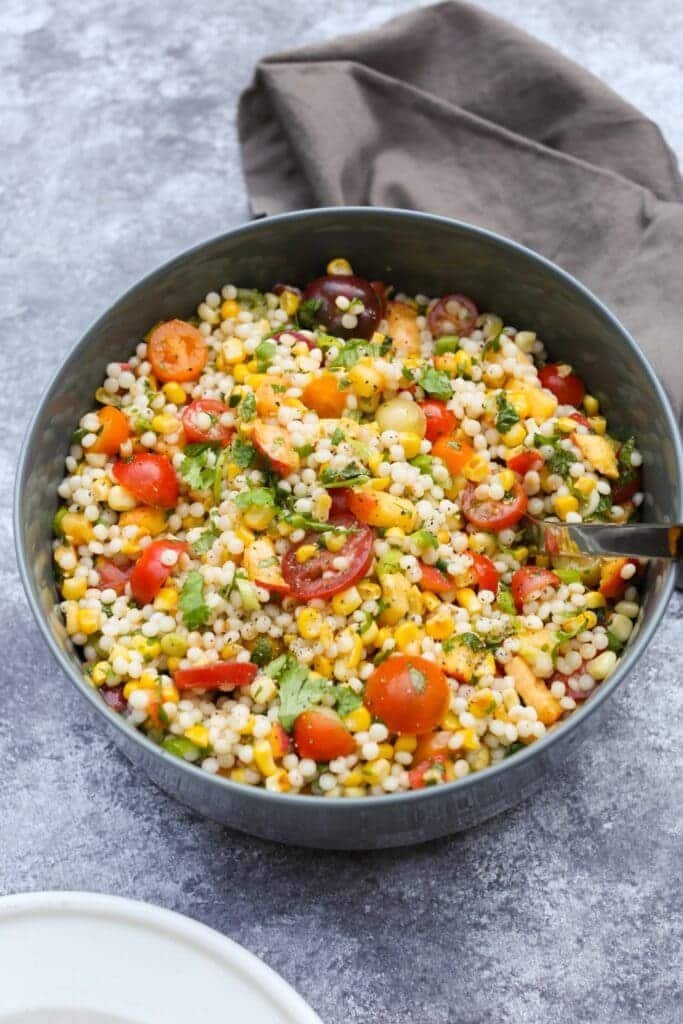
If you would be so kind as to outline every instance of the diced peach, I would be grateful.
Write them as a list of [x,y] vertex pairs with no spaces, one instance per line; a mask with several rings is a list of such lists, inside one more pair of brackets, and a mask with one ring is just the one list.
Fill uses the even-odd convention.
[[393,342],[393,351],[401,357],[419,355],[421,347],[420,332],[417,322],[417,310],[406,303],[396,300],[388,302],[386,313],[387,326],[387,333]]

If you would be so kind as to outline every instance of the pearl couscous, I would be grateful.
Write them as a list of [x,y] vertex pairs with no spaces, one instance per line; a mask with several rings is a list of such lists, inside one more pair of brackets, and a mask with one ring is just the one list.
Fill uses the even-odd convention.
[[345,259],[335,259],[306,290],[278,284],[268,293],[227,285],[200,302],[195,319],[157,323],[127,361],[113,363],[71,442],[55,525],[54,557],[67,633],[83,653],[84,674],[109,705],[166,750],[210,773],[274,791],[345,797],[387,794],[464,777],[503,759],[555,728],[612,673],[639,612],[634,561],[537,556],[525,541],[524,513],[570,522],[627,520],[640,502],[640,456],[633,441],[611,438],[597,402],[568,364],[547,364],[542,343],[531,330],[515,330],[462,295],[408,297],[356,276]]

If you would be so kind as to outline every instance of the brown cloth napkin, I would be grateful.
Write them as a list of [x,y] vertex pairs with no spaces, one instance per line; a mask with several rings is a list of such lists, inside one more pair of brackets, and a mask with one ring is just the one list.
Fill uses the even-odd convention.
[[255,216],[308,207],[334,205],[376,205],[416,209],[454,217],[504,234],[540,252],[581,279],[621,318],[650,358],[680,415],[683,410],[683,362],[681,344],[683,313],[683,184],[674,158],[657,127],[588,72],[506,22],[464,2],[446,2],[398,17],[379,29],[263,59],[240,102],[239,127],[244,171]]

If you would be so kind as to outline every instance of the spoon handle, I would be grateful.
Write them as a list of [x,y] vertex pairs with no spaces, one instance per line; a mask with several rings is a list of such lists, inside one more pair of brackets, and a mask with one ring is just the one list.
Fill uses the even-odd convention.
[[621,525],[584,523],[572,524],[543,521],[527,515],[526,522],[532,542],[538,550],[549,554],[607,556],[627,556],[637,558],[660,558],[677,561],[683,559],[683,525],[637,523]]

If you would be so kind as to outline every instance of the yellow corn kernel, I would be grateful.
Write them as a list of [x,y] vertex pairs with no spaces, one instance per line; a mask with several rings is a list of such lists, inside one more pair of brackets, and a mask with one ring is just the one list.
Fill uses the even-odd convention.
[[333,672],[333,667],[331,661],[324,655],[319,655],[314,658],[313,665],[314,669],[322,676],[329,678]]
[[454,633],[454,624],[452,616],[446,611],[434,615],[428,619],[425,625],[426,632],[432,639],[441,640],[446,640]]
[[502,469],[498,475],[501,485],[505,491],[511,490],[515,483],[515,475],[513,471],[509,469]]
[[353,270],[348,260],[340,257],[337,257],[330,260],[326,268],[326,273],[332,275],[353,275]]
[[[176,657],[168,657],[167,662],[168,670],[171,672],[175,672],[180,666],[180,658]],[[229,657],[229,655],[224,655],[224,657]]]
[[480,742],[476,732],[473,728],[467,728],[462,731],[462,746],[465,750],[472,751],[477,751],[480,747]]
[[148,660],[160,656],[162,649],[161,642],[155,638],[149,638],[139,634],[131,638],[130,647],[142,654],[144,658]]
[[497,706],[497,702],[491,689],[484,688],[476,691],[470,698],[468,702],[467,709],[475,718],[482,718],[494,712]]
[[335,553],[341,551],[345,544],[347,539],[346,535],[342,534],[329,533],[325,535],[324,541],[327,550]]
[[476,667],[476,671],[479,676],[486,675],[495,675],[496,671],[496,664],[495,659],[492,653],[488,652],[478,659]]
[[368,461],[368,465],[370,469],[373,474],[377,473],[378,469],[382,462],[384,458],[383,452],[375,451],[369,456]]
[[249,372],[245,363],[240,363],[233,367],[233,375],[234,379],[237,384],[243,384],[248,376]]
[[395,752],[413,753],[417,746],[418,741],[416,735],[402,734],[396,740],[394,746]]
[[87,579],[84,575],[80,577],[72,577],[64,580],[61,586],[61,591],[64,598],[68,600],[72,600],[76,601],[85,596],[87,588]]
[[149,690],[156,689],[157,687],[158,679],[156,673],[150,670],[145,670],[137,681],[137,687]]
[[313,511],[314,516],[319,520],[326,521],[328,517],[331,508],[332,500],[330,496],[327,492],[322,492],[315,500]]
[[398,650],[405,651],[411,645],[417,641],[421,634],[421,630],[412,622],[405,622],[398,626],[395,631],[394,636]]
[[122,693],[125,700],[128,700],[133,692],[141,687],[137,686],[137,681],[130,681],[124,685]]
[[178,703],[180,698],[179,692],[173,683],[163,683],[161,687],[161,698],[163,702]]
[[291,790],[292,786],[289,780],[287,769],[282,768],[276,770],[276,772],[266,778],[265,786],[269,791],[283,793]]
[[606,603],[605,597],[598,591],[590,591],[585,596],[585,601],[584,608],[591,609],[605,607]]
[[381,589],[379,585],[367,579],[361,581],[356,585],[363,601],[374,600],[378,600],[381,596]]
[[405,531],[399,527],[394,526],[388,529],[385,534],[385,539],[391,543],[401,543],[405,538]]
[[334,614],[345,616],[349,615],[360,607],[362,603],[362,598],[357,587],[353,586],[333,596],[331,603]]
[[370,727],[372,721],[370,713],[364,705],[360,705],[348,714],[344,719],[345,726],[353,733],[367,731]]
[[495,537],[489,533],[481,532],[476,532],[469,537],[469,545],[472,551],[479,554],[483,554],[491,556],[495,554],[497,550],[497,546]]
[[588,497],[596,486],[596,481],[594,478],[587,476],[582,476],[574,481],[574,488],[581,493],[584,497]]
[[163,587],[158,593],[153,603],[155,610],[166,611],[170,611],[176,608],[178,604],[178,591],[171,587]]
[[221,659],[225,660],[233,657],[237,654],[238,650],[235,644],[231,643],[226,643],[220,650],[220,655]]
[[481,770],[489,765],[491,760],[491,756],[489,748],[481,745],[472,758],[469,759],[471,769],[475,771]]
[[595,416],[599,411],[600,406],[598,399],[594,396],[587,394],[584,397],[583,402],[584,408],[588,416]]
[[92,525],[84,514],[67,512],[62,518],[60,525],[62,533],[75,545],[88,544],[93,538]]
[[239,303],[234,299],[227,299],[222,303],[220,312],[222,319],[230,319],[238,316],[241,310]]
[[361,635],[361,640],[364,646],[367,647],[371,645],[374,645],[379,634],[379,629],[376,623],[372,622]]
[[526,431],[524,427],[521,423],[516,423],[505,433],[501,435],[501,439],[506,447],[511,448],[522,444],[526,436]]
[[557,427],[561,432],[569,434],[575,431],[577,426],[576,421],[569,417],[559,417],[557,420]]
[[98,632],[100,620],[100,614],[98,610],[89,608],[83,608],[78,610],[78,631],[88,635]]
[[368,363],[361,361],[351,368],[347,373],[348,378],[351,382],[354,393],[359,397],[364,398],[372,398],[379,395],[384,383],[384,379],[382,375],[375,367]]
[[115,511],[125,511],[133,509],[137,504],[137,500],[132,493],[120,485],[115,483],[110,489],[107,498],[107,502],[111,509]]
[[390,743],[386,742],[379,745],[379,757],[390,761],[393,757],[394,751],[394,746]]
[[316,608],[304,607],[298,611],[297,618],[297,627],[300,634],[305,640],[314,640],[319,636],[323,621],[322,616]]
[[343,785],[346,788],[355,788],[361,786],[364,781],[362,769],[359,766],[350,771],[344,780]]
[[[524,546],[519,546],[510,550],[513,556],[520,564],[525,562],[529,555],[529,549]],[[537,558],[543,556],[537,556]]]
[[378,635],[376,641],[376,646],[383,647],[386,641],[392,638],[392,634],[391,630],[385,627],[379,629]]
[[469,481],[473,482],[480,483],[488,477],[491,468],[488,460],[482,454],[475,454],[465,466],[463,470],[463,474]]
[[196,724],[184,731],[184,736],[200,748],[205,748],[209,746],[209,735],[207,727],[200,724]]
[[378,758],[373,761],[368,762],[362,766],[361,770],[364,781],[371,784],[377,784],[383,781],[389,774],[391,770],[391,764],[386,758]]
[[252,531],[240,524],[235,529],[236,536],[246,545],[254,541],[255,537]]
[[182,526],[184,530],[187,530],[204,525],[204,521],[202,517],[196,517],[188,515],[182,518]]
[[230,772],[229,778],[233,781],[243,784],[246,781],[245,770],[244,768],[233,768]]
[[300,298],[295,292],[288,290],[284,290],[280,296],[280,305],[288,317],[293,317],[296,313],[300,304]]
[[107,499],[109,491],[112,483],[105,477],[101,477],[94,481],[91,488],[94,499],[99,502],[105,502]]
[[324,622],[321,630],[319,639],[324,649],[328,648],[332,642],[333,638],[332,630],[328,623]]
[[461,724],[457,715],[453,711],[448,711],[441,724],[444,729],[448,731],[456,731],[461,728]]
[[187,395],[184,389],[178,382],[171,381],[164,384],[162,390],[169,402],[178,405],[184,404],[187,398]]
[[529,398],[527,389],[519,385],[519,380],[511,380],[506,390],[506,397],[522,420],[529,415]]
[[596,434],[603,435],[606,433],[607,427],[607,423],[605,417],[601,416],[593,416],[588,420]]
[[398,443],[403,447],[406,459],[413,459],[419,454],[421,449],[422,439],[418,434],[411,432],[399,432],[398,439]]
[[359,635],[355,634],[353,636],[353,645],[350,651],[346,653],[344,659],[348,668],[356,668],[359,664],[363,655],[364,649],[363,641]]
[[472,360],[470,354],[462,350],[458,350],[454,355],[454,360],[453,360],[456,371],[459,374],[470,374],[472,367]]
[[267,739],[262,739],[253,744],[253,758],[256,766],[263,776],[268,777],[273,775],[278,771],[273,755],[271,745]]
[[249,736],[253,735],[253,731],[255,723],[255,715],[250,715],[247,721],[244,726],[240,730],[240,734],[245,736]]
[[258,506],[252,505],[243,515],[243,521],[248,528],[255,531],[262,531],[267,530],[275,515],[275,510],[273,506]]
[[152,418],[152,429],[157,433],[164,435],[172,434],[177,432],[181,425],[179,420],[174,416],[170,414],[158,414]]
[[140,552],[140,547],[138,542],[131,538],[122,538],[121,554],[127,557],[136,557]]
[[440,607],[441,602],[437,596],[430,592],[426,591],[421,594],[423,612],[434,612]]
[[302,564],[311,559],[315,555],[317,550],[316,545],[312,544],[306,544],[299,547],[296,552],[296,561]]
[[138,535],[148,534],[154,537],[166,529],[166,518],[162,510],[146,506],[139,506],[134,509],[122,512],[119,518],[119,526],[122,530],[125,526],[137,526]]
[[[407,615],[410,609],[411,597],[411,586],[407,578],[401,573],[395,572],[382,577],[383,597],[386,605],[381,614],[381,621],[383,626],[390,626],[396,624]],[[418,597],[421,611],[421,601],[418,590]]]
[[100,661],[94,665],[91,671],[91,679],[94,685],[99,687],[104,684],[110,671],[110,664],[106,661]]
[[466,587],[457,590],[455,596],[459,605],[471,613],[476,613],[480,611],[482,606],[475,592],[472,588]]
[[565,520],[570,512],[577,512],[579,507],[579,501],[574,495],[558,495],[553,502],[555,510],[560,519]]
[[381,477],[376,477],[371,480],[369,484],[374,490],[383,491],[387,490],[391,483],[391,478],[386,476]]

